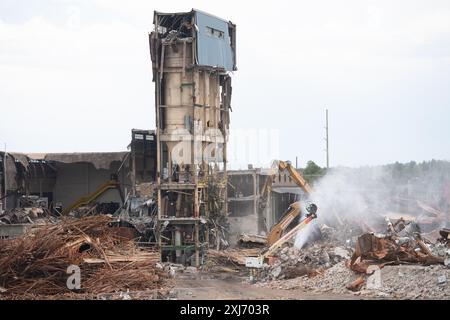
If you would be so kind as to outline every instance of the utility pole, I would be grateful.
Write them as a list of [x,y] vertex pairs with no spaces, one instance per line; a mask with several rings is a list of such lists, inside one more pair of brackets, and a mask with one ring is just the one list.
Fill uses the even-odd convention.
[[[3,174],[4,190],[4,194],[2,195],[3,199],[1,201],[1,210],[6,210],[7,194],[7,182],[6,169],[7,167],[6,162],[7,158],[6,147],[6,143],[4,143],[4,149],[3,168]],[[1,184],[0,187],[1,189]]]
[[325,126],[326,132],[326,139],[325,137],[326,143],[326,162],[327,170],[329,167],[329,134],[328,117],[328,109],[326,109],[326,128]]

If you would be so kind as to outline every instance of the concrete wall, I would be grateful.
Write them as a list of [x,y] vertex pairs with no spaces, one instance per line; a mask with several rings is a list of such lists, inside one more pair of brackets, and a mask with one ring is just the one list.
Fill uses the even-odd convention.
[[229,213],[228,220],[230,225],[229,234],[230,245],[235,245],[240,235],[244,233],[251,234],[256,234],[261,233],[260,220],[257,213],[257,200],[259,193],[259,181],[257,171],[253,169],[254,170],[230,171],[228,173],[228,209]]
[[235,246],[240,235],[244,233],[251,234],[258,234],[258,219],[257,215],[252,214],[247,216],[241,217],[227,217],[230,224],[229,237],[229,241],[231,246]]

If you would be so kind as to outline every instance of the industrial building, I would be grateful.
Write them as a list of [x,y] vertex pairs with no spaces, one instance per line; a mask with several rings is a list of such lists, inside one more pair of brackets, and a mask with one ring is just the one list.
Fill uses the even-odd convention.
[[226,154],[231,105],[231,81],[230,72],[236,70],[236,28],[234,24],[198,10],[182,13],[154,13],[154,30],[150,34],[150,48],[155,86],[156,133],[157,139],[158,243],[161,253],[162,261],[170,261],[198,266],[203,262],[208,245],[213,242],[218,248],[225,240],[219,227],[227,212],[227,163]]
[[0,174],[1,196],[3,209],[11,209],[27,205],[20,202],[32,199],[45,203],[44,207],[64,209],[69,207],[79,199],[92,194],[113,177],[118,180],[118,188],[108,188],[94,199],[97,204],[103,204],[103,208],[110,207],[103,213],[112,213],[123,204],[124,196],[136,193],[137,186],[147,183],[154,181],[156,173],[155,165],[156,161],[156,139],[154,131],[133,129],[129,151],[113,152],[61,153],[32,154],[12,152],[0,152]]

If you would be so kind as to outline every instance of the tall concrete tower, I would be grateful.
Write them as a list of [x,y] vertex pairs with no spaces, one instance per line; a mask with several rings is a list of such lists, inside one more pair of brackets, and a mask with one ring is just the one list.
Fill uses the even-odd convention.
[[221,247],[226,241],[224,225],[227,214],[227,195],[226,154],[229,129],[231,103],[231,72],[236,70],[236,28],[234,24],[206,13],[194,9],[185,13],[154,13],[154,29],[150,36],[150,48],[155,86],[155,97],[157,145],[157,163],[158,221],[157,236],[162,260],[197,266],[203,263],[206,251],[209,246]]

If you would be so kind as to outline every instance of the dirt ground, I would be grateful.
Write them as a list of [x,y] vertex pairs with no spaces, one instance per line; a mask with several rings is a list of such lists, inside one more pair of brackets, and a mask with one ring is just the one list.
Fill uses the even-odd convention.
[[243,300],[247,299],[286,300],[359,300],[364,298],[349,294],[315,294],[306,292],[300,289],[287,290],[259,287],[253,285],[247,281],[248,277],[242,274],[218,273],[200,273],[194,274],[181,274],[176,276],[175,281],[175,286],[172,291],[173,295],[178,299],[193,300],[221,300],[236,299]]

